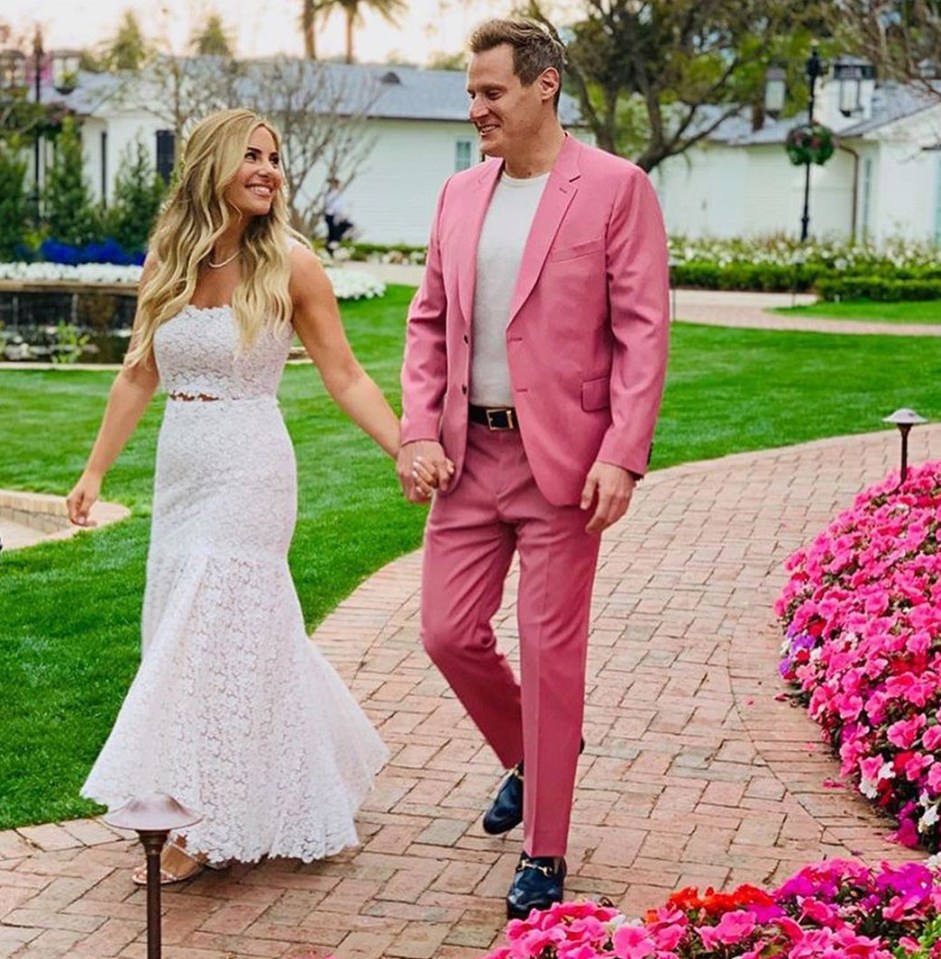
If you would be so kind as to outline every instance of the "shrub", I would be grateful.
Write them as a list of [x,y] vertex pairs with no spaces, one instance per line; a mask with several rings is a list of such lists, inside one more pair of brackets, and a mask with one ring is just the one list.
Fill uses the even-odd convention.
[[25,185],[26,164],[19,156],[14,147],[0,140],[0,259],[10,260],[23,255],[25,244],[25,224],[27,212],[27,203]]
[[92,201],[90,189],[84,174],[81,139],[78,126],[70,116],[63,121],[61,132],[57,138],[54,159],[46,178],[44,194],[44,211],[49,236],[62,243],[82,246],[99,238],[100,226],[99,212]]
[[849,299],[866,299],[885,302],[941,299],[941,278],[931,278],[930,274],[920,278],[892,277],[866,275],[864,276],[832,277],[817,278],[815,285],[816,291],[820,298],[827,301],[835,301]]
[[[791,237],[777,236],[754,239],[691,239],[676,235],[670,238],[671,275],[675,285],[720,289],[747,289],[785,292],[814,289],[830,298],[855,298],[852,291],[861,289],[864,281],[873,278],[870,284],[877,294],[873,298],[892,299],[935,298],[937,294],[932,286],[893,286],[894,281],[941,280],[941,255],[935,247],[924,244],[892,242],[879,249],[867,244],[852,244],[823,240],[801,244]],[[892,281],[882,285],[878,281]]]
[[139,265],[143,263],[145,253],[126,250],[116,239],[108,238],[102,241],[86,243],[82,245],[71,244],[52,239],[46,240],[40,245],[40,254],[46,262],[73,266],[94,263],[124,265]]
[[122,159],[116,177],[112,204],[105,214],[104,221],[107,235],[113,238],[127,253],[143,253],[161,205],[166,188],[163,180],[157,173],[146,146],[138,139],[133,146],[129,146]]
[[841,774],[850,778],[862,793],[899,820],[899,841],[937,851],[941,844],[941,716],[941,462],[932,462],[911,470],[902,486],[897,472],[858,496],[852,508],[843,512],[809,545],[787,559],[790,578],[774,608],[785,626],[781,675],[799,689],[799,696],[841,760]]

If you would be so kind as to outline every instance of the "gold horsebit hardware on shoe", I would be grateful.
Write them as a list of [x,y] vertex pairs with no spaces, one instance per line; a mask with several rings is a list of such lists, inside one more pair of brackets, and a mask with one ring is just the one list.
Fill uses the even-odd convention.
[[547,878],[552,878],[555,874],[556,871],[547,866],[540,865],[531,860],[526,860],[520,864],[517,871],[528,868],[533,869],[539,872]]

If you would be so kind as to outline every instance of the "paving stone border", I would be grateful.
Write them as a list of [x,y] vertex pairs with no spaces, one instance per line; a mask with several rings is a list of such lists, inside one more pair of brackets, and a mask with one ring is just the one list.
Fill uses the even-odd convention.
[[[44,541],[69,538],[82,530],[70,524],[64,497],[30,492],[0,489],[0,536],[4,550],[20,548]],[[103,526],[128,517],[131,510],[119,504],[99,501],[92,508],[91,519],[98,526]]]

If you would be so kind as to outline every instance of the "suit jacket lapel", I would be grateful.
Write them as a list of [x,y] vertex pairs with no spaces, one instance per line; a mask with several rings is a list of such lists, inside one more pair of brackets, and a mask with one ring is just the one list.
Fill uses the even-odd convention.
[[524,251],[511,305],[509,324],[512,323],[534,287],[559,227],[569,206],[577,192],[577,181],[580,176],[577,161],[579,145],[571,136],[567,136],[551,172],[535,214]]
[[462,235],[461,249],[459,253],[458,276],[458,300],[466,325],[472,322],[476,278],[477,250],[484,220],[493,192],[502,170],[502,161],[486,161],[471,191],[467,203],[459,212],[464,222],[459,228]]

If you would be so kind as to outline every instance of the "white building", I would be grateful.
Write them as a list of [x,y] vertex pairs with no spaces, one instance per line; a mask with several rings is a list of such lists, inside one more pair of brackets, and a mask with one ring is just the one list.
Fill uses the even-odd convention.
[[[941,85],[935,94],[924,88],[861,80],[858,109],[841,113],[839,80],[824,78],[818,87],[814,118],[835,132],[838,149],[824,166],[811,165],[810,192],[810,235],[880,242],[896,237],[941,244]],[[770,123],[755,131],[744,116],[733,117],[685,155],[669,159],[653,172],[670,233],[690,236],[745,237],[781,233],[799,236],[803,203],[805,167],[792,165],[783,147],[788,130],[807,119],[806,114]]]
[[[344,91],[352,112],[357,108],[352,101],[367,95],[370,102],[364,136],[373,145],[345,193],[346,207],[362,241],[383,244],[426,244],[438,193],[446,177],[479,161],[475,133],[467,118],[469,103],[464,72],[394,66],[305,63],[315,71],[325,71]],[[154,91],[141,82],[104,75],[82,74],[74,92],[64,100],[82,117],[82,134],[88,179],[96,198],[110,199],[121,156],[138,137],[151,146],[158,170],[167,177],[173,165],[175,142],[166,117],[166,104],[153,103]],[[570,123],[578,117],[574,101],[564,96],[560,109],[563,121]],[[308,182],[311,190],[321,190],[326,171],[314,169]],[[271,110],[273,122],[278,122],[277,113]],[[292,144],[285,142],[284,151],[289,152]]]

